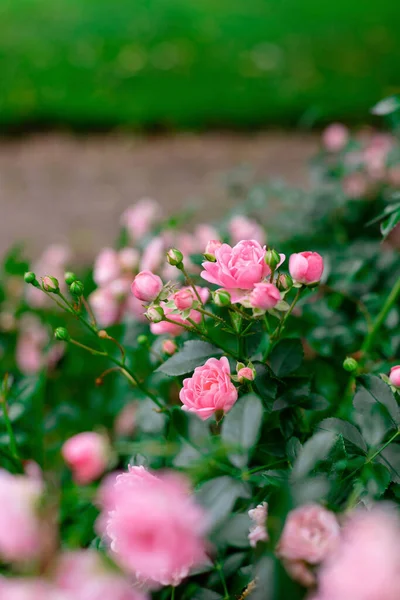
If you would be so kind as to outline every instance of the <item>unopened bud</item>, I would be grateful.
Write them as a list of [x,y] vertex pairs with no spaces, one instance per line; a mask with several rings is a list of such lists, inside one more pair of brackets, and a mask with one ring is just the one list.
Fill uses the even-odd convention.
[[210,240],[207,244],[205,249],[204,256],[206,260],[212,262],[216,262],[215,253],[215,252],[218,248],[222,246],[222,242],[218,240]]
[[66,328],[62,327],[58,327],[55,331],[54,333],[55,339],[59,340],[60,341],[64,341],[68,342],[70,340],[70,336]]
[[150,306],[146,312],[145,313],[146,318],[151,322],[153,323],[157,323],[161,322],[164,318],[165,315],[163,309],[159,306]]
[[289,291],[293,286],[293,280],[290,275],[284,274],[280,274],[277,280],[276,285],[279,291]]
[[78,297],[82,296],[84,291],[84,285],[81,281],[77,280],[70,285],[70,292],[73,296]]
[[26,272],[24,275],[24,280],[27,284],[31,284],[33,285],[37,284],[38,286],[38,283],[36,279],[36,276],[34,272]]
[[147,346],[148,344],[148,338],[146,335],[142,334],[143,335],[139,335],[137,339],[138,344],[142,346]]
[[346,358],[343,363],[343,368],[348,372],[353,372],[357,370],[359,365],[358,364],[358,363],[354,358],[350,357],[346,357]]
[[104,330],[99,330],[97,336],[101,339],[108,339],[109,337],[109,336],[106,330],[102,329]]
[[175,248],[172,248],[168,250],[167,255],[167,260],[170,265],[175,266],[178,268],[180,268],[182,264],[183,259],[183,255],[182,252]]
[[64,276],[64,279],[67,285],[71,285],[73,283],[77,280],[77,278],[75,274],[71,272],[66,272]]
[[59,283],[57,279],[55,277],[51,276],[46,276],[43,278],[42,285],[42,289],[48,292],[55,293],[59,291]]
[[242,367],[237,370],[238,381],[241,382],[250,382],[254,380],[255,378],[255,371],[253,368],[249,367]]
[[274,271],[280,262],[280,257],[278,253],[273,249],[270,249],[266,251],[265,259],[265,263],[270,267],[272,271]]
[[165,354],[167,354],[171,356],[176,352],[177,348],[177,347],[176,343],[172,340],[165,340],[162,345],[162,349]]
[[222,307],[227,306],[232,303],[231,302],[231,297],[228,291],[227,291],[223,289],[218,289],[220,290],[216,290],[213,294],[213,300],[216,305]]

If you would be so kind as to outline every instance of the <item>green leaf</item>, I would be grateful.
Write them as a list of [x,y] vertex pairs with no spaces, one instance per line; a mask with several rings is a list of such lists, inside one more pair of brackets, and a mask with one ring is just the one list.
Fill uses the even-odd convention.
[[380,462],[386,466],[389,470],[391,475],[391,480],[396,483],[400,484],[400,444],[392,443],[383,450],[378,456],[376,460]]
[[275,346],[271,354],[270,361],[271,367],[276,376],[280,378],[284,377],[297,370],[300,366],[303,360],[304,353],[302,344],[299,339],[284,339]]
[[235,514],[230,517],[216,533],[215,538],[216,545],[227,545],[240,548],[245,548],[249,546],[248,534],[252,522],[247,513],[245,514]]
[[361,376],[358,381],[360,386],[362,386],[375,402],[385,407],[391,418],[394,426],[398,426],[400,423],[400,408],[389,386],[382,381],[380,377],[369,375]]
[[242,482],[236,480],[228,476],[222,476],[208,481],[202,485],[197,494],[197,499],[205,508],[207,512],[208,524],[213,528],[224,521],[231,512],[238,497],[250,498],[249,487]]
[[389,469],[386,465],[379,463],[375,463],[366,465],[363,471],[363,479],[364,479],[366,488],[371,495],[376,499],[380,497],[384,494],[390,483],[391,479],[391,473]]
[[255,394],[249,394],[242,397],[233,407],[226,416],[223,422],[221,434],[222,440],[230,447],[240,449],[240,453],[233,453],[229,454],[229,458],[234,465],[240,468],[244,467],[247,463],[250,451],[254,447],[257,442],[262,424],[263,408],[261,401]]
[[196,592],[191,597],[192,600],[220,600],[224,597],[223,596],[211,590],[203,588],[198,588]]
[[400,110],[400,96],[395,95],[385,98],[380,101],[371,109],[371,113],[378,116],[385,116],[393,113]]
[[179,376],[194,371],[195,368],[202,365],[211,357],[219,356],[223,354],[222,350],[206,342],[195,340],[190,340],[185,342],[182,349],[159,366],[156,371],[171,376]]
[[297,457],[301,451],[302,449],[302,445],[297,437],[291,437],[287,443],[286,449],[288,458],[290,462],[290,463],[294,463]]
[[265,404],[269,404],[276,398],[277,388],[277,382],[270,368],[266,365],[256,361],[254,363],[254,367],[256,371],[256,377],[253,384],[258,394],[265,402]]
[[336,418],[327,418],[322,421],[317,425],[317,429],[333,432],[342,435],[344,439],[351,443],[355,446],[360,449],[365,453],[366,453],[368,449],[367,445],[360,432],[354,425],[346,421]]
[[304,445],[298,455],[293,467],[292,476],[295,479],[299,479],[307,476],[314,468],[318,462],[325,459],[328,455],[335,441],[335,434],[331,432],[318,432],[311,437]]
[[380,229],[382,234],[385,239],[390,233],[400,222],[400,207],[397,211],[392,213],[388,218],[381,222]]

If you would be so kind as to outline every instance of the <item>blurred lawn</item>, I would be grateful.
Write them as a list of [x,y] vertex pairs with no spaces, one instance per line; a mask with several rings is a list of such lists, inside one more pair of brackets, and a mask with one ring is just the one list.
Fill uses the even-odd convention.
[[355,2],[346,0],[140,0],[0,0],[0,126],[45,125],[64,124],[79,128],[116,126],[120,125],[178,127],[232,126],[248,127],[274,123],[286,125],[296,123],[319,124],[332,119],[365,120],[368,109],[381,97],[400,90],[400,3],[395,0],[366,0]]

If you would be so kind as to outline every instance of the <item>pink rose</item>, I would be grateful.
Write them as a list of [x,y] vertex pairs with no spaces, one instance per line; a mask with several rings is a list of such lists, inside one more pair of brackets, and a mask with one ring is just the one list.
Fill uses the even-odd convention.
[[239,381],[241,382],[246,381],[253,381],[255,377],[255,373],[253,369],[249,367],[244,367],[240,369],[239,369],[237,373]]
[[347,145],[349,138],[349,133],[347,127],[340,123],[333,123],[326,128],[323,132],[322,137],[323,144],[328,151],[333,152],[339,152]]
[[132,284],[132,292],[136,298],[142,301],[149,303],[153,301],[157,298],[161,291],[163,287],[163,283],[160,277],[154,274],[150,271],[141,271],[135,278]]
[[250,305],[254,308],[265,310],[269,310],[275,307],[277,303],[281,300],[281,295],[279,291],[275,285],[271,283],[256,283],[254,288],[249,297]]
[[131,238],[136,241],[141,240],[150,230],[152,226],[156,223],[159,218],[161,213],[159,204],[151,198],[143,198],[136,204],[126,209],[121,218],[121,223],[127,230]]
[[180,290],[176,292],[173,296],[173,300],[177,309],[183,311],[191,308],[195,301],[195,297],[192,289],[187,287]]
[[304,561],[313,565],[318,564],[325,560],[329,553],[334,550],[338,542],[340,534],[340,528],[335,515],[321,506],[316,504],[308,504],[300,507],[291,511],[287,517],[285,524],[277,549],[277,553],[279,557],[289,561]]
[[158,271],[163,263],[166,259],[165,255],[166,247],[164,239],[161,237],[154,237],[146,247],[143,253],[140,263],[140,271]]
[[89,300],[90,305],[99,324],[104,327],[108,327],[118,322],[121,316],[121,304],[109,288],[100,288],[91,293]]
[[260,504],[255,508],[248,511],[249,516],[253,522],[248,537],[251,547],[255,547],[259,541],[267,542],[269,540],[269,536],[266,527],[266,522],[268,514],[268,504],[264,502]]
[[39,558],[43,540],[43,529],[40,522],[38,510],[43,489],[40,479],[17,475],[13,475],[4,470],[0,469],[0,557],[5,562],[19,562],[33,560]]
[[95,282],[98,286],[102,286],[106,285],[115,279],[120,276],[120,266],[118,254],[113,248],[104,248],[98,255],[94,263],[93,278]]
[[[162,335],[167,334],[173,336],[181,335],[183,331],[182,326],[183,325],[191,326],[190,322],[182,317],[181,315],[173,313],[173,308],[166,306],[166,302],[161,302],[160,305],[162,308],[166,317],[173,323],[165,321],[151,323],[150,328],[152,333],[156,335]],[[203,303],[207,302],[209,295],[209,291],[207,288],[195,286]],[[201,313],[194,309],[190,311],[189,318],[197,324],[199,324],[202,318]],[[168,299],[172,300],[173,296]],[[182,288],[182,290],[186,288]]]
[[390,372],[389,379],[391,384],[395,387],[396,387],[400,388],[400,365],[395,365],[397,366],[392,367]]
[[94,432],[82,432],[68,439],[64,444],[62,448],[62,454],[65,461],[70,468],[77,483],[84,485],[92,482],[100,477],[106,469],[109,459],[110,451],[108,443],[104,436]]
[[215,256],[215,254],[216,250],[222,246],[222,242],[218,240],[211,240],[206,243],[204,254],[211,256]]
[[355,172],[350,174],[343,178],[343,191],[349,198],[354,199],[358,199],[363,197],[367,195],[368,191],[369,180],[365,174],[361,172]]
[[320,281],[324,268],[323,258],[317,252],[304,251],[306,252],[296,253],[291,255],[289,261],[289,271],[294,281],[304,284],[312,284]]
[[243,240],[254,240],[261,244],[265,244],[266,240],[265,230],[260,226],[258,222],[243,215],[237,215],[231,219],[228,228],[231,239],[234,245]]
[[400,596],[400,523],[398,515],[395,509],[384,508],[376,506],[370,511],[357,511],[348,519],[343,528],[340,542],[336,550],[323,565],[320,573],[319,584],[318,600],[398,600]]
[[126,272],[130,273],[134,271],[137,267],[139,260],[139,253],[137,249],[126,247],[121,249],[118,253],[118,258],[121,269]]
[[218,238],[218,231],[212,226],[208,224],[200,224],[195,227],[194,236],[196,240],[196,247],[200,253],[202,252],[209,240],[214,240]]
[[233,248],[227,244],[223,244],[220,248],[216,249],[215,254],[216,262],[207,262],[202,263],[204,268],[200,275],[208,282],[221,286],[229,291],[232,302],[237,302],[244,296],[247,290],[252,290],[255,284],[261,282],[262,279],[270,273],[270,268],[266,265],[265,260],[266,249],[254,240],[246,240],[240,242]]
[[173,355],[176,351],[177,350],[177,346],[175,342],[172,340],[165,340],[162,345],[162,348],[163,352],[169,355]]
[[[38,261],[33,265],[32,270],[37,274],[38,278],[50,274],[56,278],[59,282],[61,291],[66,291],[66,286],[64,282],[64,273],[71,255],[70,249],[67,246],[54,244],[47,247]],[[30,305],[34,307],[43,307],[49,305],[53,305],[52,301],[39,289],[29,285],[27,288],[27,300]]]
[[144,600],[149,597],[135,587],[130,580],[115,570],[106,565],[100,553],[92,550],[80,550],[73,552],[69,552],[62,554],[58,562],[55,575],[55,579],[58,589],[67,594],[68,598],[76,600]]
[[152,475],[142,467],[129,467],[129,471],[117,477],[112,491],[108,489],[104,506],[98,524],[101,533],[106,534],[111,543],[111,552],[114,559],[122,568],[131,573],[139,580],[149,584],[178,585],[189,573],[192,568],[205,562],[205,550],[204,537],[206,521],[203,511],[193,500],[186,480],[179,476],[165,473],[159,476]]
[[117,435],[126,437],[132,435],[135,429],[136,423],[136,417],[138,406],[136,402],[130,402],[123,407],[116,417],[114,424],[114,430]]
[[183,387],[180,392],[179,396],[183,405],[182,409],[189,412],[193,412],[203,420],[205,420],[209,418],[218,411],[222,411],[225,415],[234,405],[238,397],[237,391],[231,380],[229,363],[227,357],[223,357],[219,359],[213,358],[208,359],[204,365],[196,368],[191,378],[186,378],[183,382]]

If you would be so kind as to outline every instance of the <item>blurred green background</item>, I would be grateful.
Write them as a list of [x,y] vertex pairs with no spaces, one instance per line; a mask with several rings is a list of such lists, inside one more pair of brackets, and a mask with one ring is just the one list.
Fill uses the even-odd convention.
[[364,121],[370,107],[382,97],[400,91],[400,3],[395,0],[331,1],[315,0],[0,0],[0,126],[2,130],[60,125],[80,129],[99,129],[120,126],[151,128],[257,127],[271,125],[321,125],[333,119],[355,122]]

